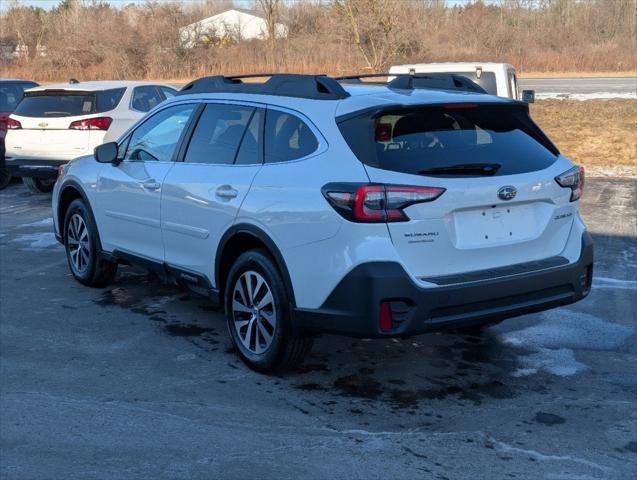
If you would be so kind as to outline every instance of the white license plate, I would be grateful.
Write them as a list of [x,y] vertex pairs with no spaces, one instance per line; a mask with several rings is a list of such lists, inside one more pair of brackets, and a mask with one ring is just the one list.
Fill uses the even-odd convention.
[[454,212],[454,221],[456,236],[456,248],[473,248],[496,244],[517,242],[535,237],[544,225],[539,225],[538,211],[535,204],[528,204],[524,205],[496,206]]

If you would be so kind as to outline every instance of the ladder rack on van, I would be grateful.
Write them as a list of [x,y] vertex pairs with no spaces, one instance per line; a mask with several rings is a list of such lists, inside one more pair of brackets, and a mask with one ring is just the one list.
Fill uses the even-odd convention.
[[[181,89],[178,95],[209,93],[226,93],[249,94],[274,95],[312,99],[331,100],[339,100],[351,96],[334,78],[323,75],[313,75],[278,73],[271,74],[265,73],[231,76],[210,76],[200,78],[189,83]],[[243,79],[257,78],[270,77],[264,82],[244,82]]]

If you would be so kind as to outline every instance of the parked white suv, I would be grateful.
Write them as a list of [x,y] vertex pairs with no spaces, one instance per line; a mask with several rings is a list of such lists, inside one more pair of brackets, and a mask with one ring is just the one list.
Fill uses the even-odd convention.
[[225,305],[229,331],[243,361],[260,372],[299,363],[310,347],[312,335],[323,331],[363,337],[406,336],[448,328],[471,327],[578,301],[590,292],[593,263],[593,244],[577,211],[584,181],[583,170],[562,155],[529,117],[527,104],[478,93],[448,75],[446,89],[441,89],[442,76],[430,85],[400,76],[388,85],[343,85],[330,77],[281,74],[263,83],[241,83],[240,78],[208,77],[193,82],[130,129],[118,142],[97,146],[94,156],[78,158],[62,169],[52,197],[56,238],[65,245],[71,272],[80,283],[102,287],[113,280],[119,262],[144,265]]
[[147,112],[166,99],[174,96],[176,90],[170,86],[148,82],[124,81],[98,81],[84,82],[73,81],[63,84],[53,84],[29,89],[7,121],[6,150],[6,167],[12,175],[22,177],[25,184],[34,192],[51,192],[56,176],[58,167],[76,157],[92,153],[95,146],[116,139]]

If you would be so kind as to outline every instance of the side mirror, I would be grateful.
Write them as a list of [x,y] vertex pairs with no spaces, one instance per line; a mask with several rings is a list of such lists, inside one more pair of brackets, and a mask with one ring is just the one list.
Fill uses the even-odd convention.
[[108,142],[95,147],[94,152],[94,156],[97,162],[102,163],[117,163],[118,147],[117,142]]
[[533,90],[523,90],[522,93],[522,101],[528,103],[534,103],[535,101],[535,91]]

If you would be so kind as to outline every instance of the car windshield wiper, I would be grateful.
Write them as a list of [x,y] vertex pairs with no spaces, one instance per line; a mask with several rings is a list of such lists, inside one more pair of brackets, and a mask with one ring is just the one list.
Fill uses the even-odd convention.
[[490,175],[494,175],[502,165],[498,163],[475,163],[473,164],[462,164],[440,167],[435,167],[418,171],[418,174],[423,175],[460,175],[471,174]]

